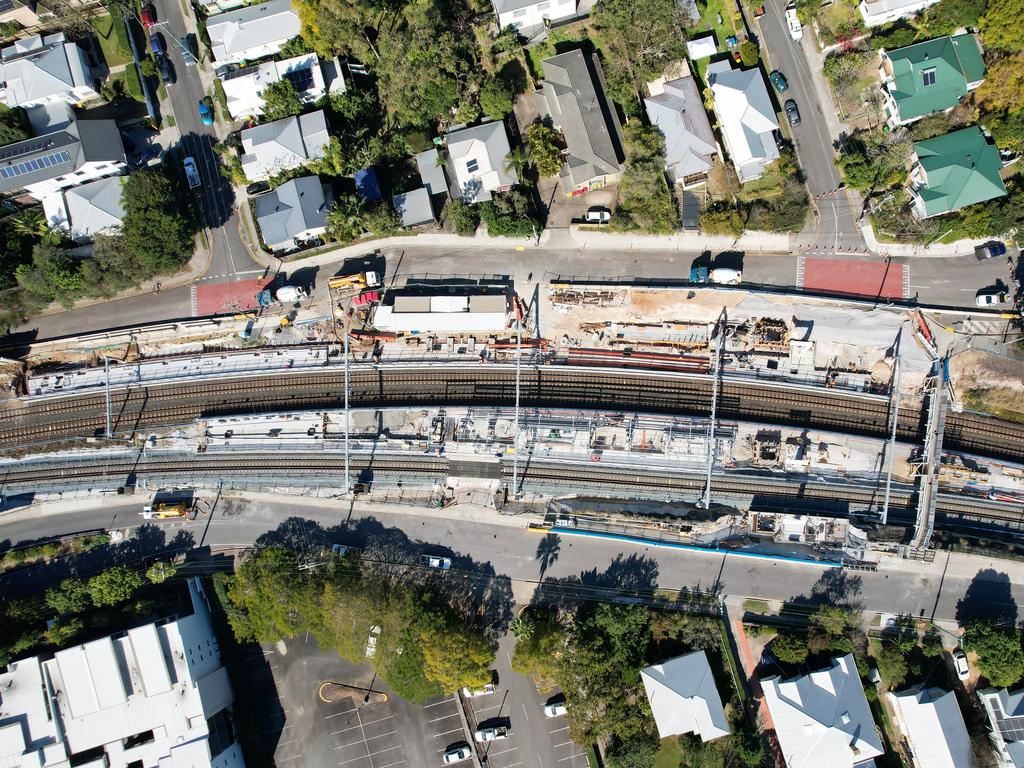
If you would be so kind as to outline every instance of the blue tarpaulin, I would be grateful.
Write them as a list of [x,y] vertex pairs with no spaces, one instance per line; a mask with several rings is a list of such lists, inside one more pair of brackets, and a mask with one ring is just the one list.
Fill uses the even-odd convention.
[[382,199],[379,183],[375,172],[372,167],[367,167],[356,172],[354,179],[357,192],[362,199],[367,202],[376,202]]

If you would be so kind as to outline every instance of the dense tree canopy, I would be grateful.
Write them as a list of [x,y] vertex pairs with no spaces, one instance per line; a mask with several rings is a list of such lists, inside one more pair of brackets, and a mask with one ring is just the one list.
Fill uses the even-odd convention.
[[561,138],[557,131],[550,127],[539,123],[533,123],[526,129],[526,138],[530,151],[530,156],[540,176],[557,176],[561,170],[562,162],[560,153],[562,148]]
[[1024,111],[1024,51],[1013,55],[998,58],[991,62],[983,82],[976,92],[976,98],[980,106],[989,111],[1018,113]]
[[265,87],[261,94],[264,103],[263,118],[268,121],[274,121],[301,114],[304,108],[303,102],[291,81],[284,79],[280,79],[269,84]]
[[625,127],[626,168],[618,189],[618,204],[616,212],[615,227],[625,230],[637,230],[649,233],[668,234],[677,230],[679,221],[678,209],[666,182],[664,168],[664,137],[656,127],[642,125],[637,119]]
[[964,647],[977,653],[979,669],[993,687],[1012,687],[1024,677],[1024,652],[1019,634],[1012,628],[1003,629],[987,621],[977,621],[965,626]]
[[177,270],[193,256],[198,223],[186,212],[189,210],[179,187],[161,167],[140,169],[127,177],[122,190],[122,203],[125,213],[122,223],[121,238],[126,249],[149,275]]
[[30,134],[27,128],[25,114],[22,109],[12,109],[0,103],[0,146],[23,140],[29,138]]
[[1024,14],[1022,14],[1020,0],[988,0],[986,12],[981,22],[982,39],[986,46],[1009,52],[1018,52],[1024,49]]

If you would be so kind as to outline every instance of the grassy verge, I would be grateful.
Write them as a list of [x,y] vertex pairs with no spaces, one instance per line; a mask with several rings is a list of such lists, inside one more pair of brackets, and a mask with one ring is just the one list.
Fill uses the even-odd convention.
[[746,599],[743,604],[743,610],[746,612],[766,614],[771,612],[767,601],[760,599]]
[[1014,406],[1021,398],[1020,394],[1007,389],[997,388],[990,389],[969,389],[964,393],[962,398],[964,407],[970,410],[990,414],[1002,419],[1017,422],[1024,422],[1024,414]]
[[213,84],[213,97],[218,105],[222,121],[231,123],[232,117],[228,109],[226,94],[221,80],[218,77]]
[[679,768],[682,761],[682,754],[677,737],[671,736],[661,740],[659,750],[654,759],[653,768]]
[[109,68],[126,64],[132,61],[129,43],[124,25],[120,18],[116,19],[108,13],[91,19],[89,23],[98,40],[101,51]]
[[746,703],[747,692],[743,683],[743,679],[740,675],[735,656],[728,635],[724,620],[719,620],[718,624],[720,635],[720,639],[722,646],[722,655],[726,662],[733,681],[733,686],[740,701]]
[[108,544],[111,538],[106,534],[92,534],[84,536],[66,539],[62,541],[50,542],[21,549],[9,550],[0,557],[0,573],[25,564],[39,562],[58,557],[62,557],[87,551],[96,547]]

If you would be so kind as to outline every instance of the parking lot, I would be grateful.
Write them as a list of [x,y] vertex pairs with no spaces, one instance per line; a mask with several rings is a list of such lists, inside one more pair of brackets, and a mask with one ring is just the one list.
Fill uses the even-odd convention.
[[[273,753],[275,764],[289,768],[312,766],[327,768],[441,768],[444,751],[473,739],[464,729],[457,696],[444,696],[416,706],[394,695],[368,665],[353,665],[338,657],[336,653],[319,649],[314,639],[301,637],[263,647],[247,659],[254,671],[248,699],[257,710],[257,726],[268,753]],[[512,672],[510,656],[514,641],[509,637],[501,639],[495,667],[497,683],[493,692],[464,699],[471,730],[481,725],[510,725],[508,738],[473,745],[487,768],[587,768],[586,752],[570,741],[566,716],[545,718],[544,705],[552,696],[538,694],[530,680]],[[323,683],[337,683],[354,689],[342,688],[342,697],[320,697]],[[359,690],[375,692],[366,700]]]

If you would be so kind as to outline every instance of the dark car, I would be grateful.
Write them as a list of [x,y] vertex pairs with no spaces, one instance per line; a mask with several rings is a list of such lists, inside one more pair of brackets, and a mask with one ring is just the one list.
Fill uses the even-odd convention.
[[197,63],[195,51],[195,47],[192,42],[194,37],[192,34],[188,34],[179,38],[182,51],[183,60],[186,66],[193,66]]
[[978,260],[985,260],[999,256],[1005,255],[1007,252],[1006,244],[998,241],[994,241],[975,247],[975,253]]
[[167,51],[163,36],[158,31],[150,34],[149,40],[151,49],[156,56],[165,56]]
[[152,3],[148,3],[141,7],[140,18],[143,27],[147,28],[147,29],[154,26],[157,22],[156,10]]
[[162,153],[162,148],[156,143],[145,148],[134,163],[135,167],[142,167],[146,165],[152,160],[160,157]]
[[796,126],[800,125],[801,120],[799,111],[796,102],[790,99],[785,102],[784,107],[790,126]]
[[777,70],[773,70],[769,75],[769,78],[778,93],[782,93],[788,90],[789,85],[787,80],[782,73]]
[[246,188],[246,195],[253,196],[267,192],[270,190],[270,183],[263,181],[259,181],[248,185]]
[[166,56],[158,56],[156,63],[161,78],[165,85],[173,85],[176,81],[176,76],[172,64]]

